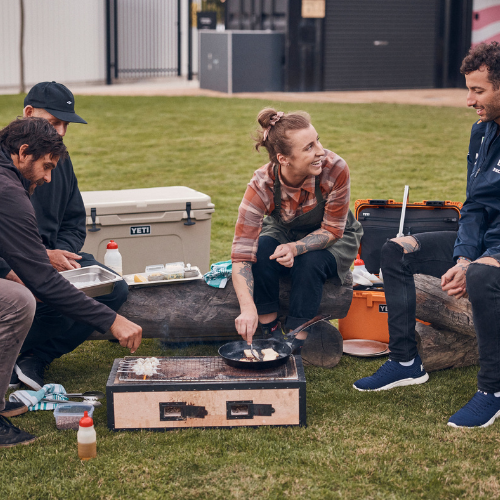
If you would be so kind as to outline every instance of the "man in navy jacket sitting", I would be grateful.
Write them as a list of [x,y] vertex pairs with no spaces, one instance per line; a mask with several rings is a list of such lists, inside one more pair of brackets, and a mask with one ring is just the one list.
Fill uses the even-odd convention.
[[[86,215],[84,205],[71,160],[69,156],[57,165],[52,174],[52,181],[36,188],[31,198],[37,220],[39,232],[51,263],[57,271],[62,271],[99,264],[91,254],[81,252],[86,236]],[[94,329],[91,325],[75,321],[45,304],[37,304],[36,314],[31,328],[24,342],[11,379],[10,388],[17,388],[20,380],[30,388],[38,391],[44,384],[44,371],[54,359],[72,351],[87,339]],[[23,116],[28,117],[39,117],[47,119],[59,134],[64,138],[69,123],[88,123],[75,113],[73,94],[64,85],[54,82],[42,82],[34,86],[25,97]],[[116,312],[126,300],[129,288],[123,280],[116,283],[112,293],[95,299]],[[0,260],[0,277],[16,282],[20,282],[19,278],[4,260]]]
[[488,427],[500,414],[500,137],[500,45],[496,42],[474,46],[463,61],[460,71],[465,77],[468,89],[467,105],[475,109],[479,119],[472,127],[467,162],[467,184],[466,199],[462,209],[458,232],[432,232],[397,238],[387,242],[382,248],[381,261],[388,312],[390,358],[374,375],[358,380],[353,386],[360,391],[377,391],[426,382],[429,377],[418,354],[415,333],[416,294],[413,275],[419,273],[440,277],[442,289],[458,299],[468,295],[472,305],[474,325],[477,333],[480,368],[477,379],[478,390],[469,402],[449,419],[448,424],[453,427]]

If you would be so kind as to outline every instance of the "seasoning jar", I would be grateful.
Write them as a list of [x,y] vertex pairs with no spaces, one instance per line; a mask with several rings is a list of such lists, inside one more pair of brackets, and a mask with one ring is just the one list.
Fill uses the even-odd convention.
[[110,241],[107,245],[107,250],[104,257],[104,264],[111,269],[117,273],[121,276],[123,274],[122,261],[122,257],[118,249],[118,244],[114,240],[110,240]]
[[79,425],[79,429],[77,433],[78,451],[79,458],[82,460],[86,460],[96,457],[96,433],[94,427],[92,418],[88,416],[88,412],[85,410],[84,415],[80,420]]

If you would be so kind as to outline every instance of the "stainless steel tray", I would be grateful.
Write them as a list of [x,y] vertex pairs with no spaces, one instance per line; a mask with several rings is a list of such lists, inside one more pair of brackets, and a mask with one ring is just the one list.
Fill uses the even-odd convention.
[[59,273],[77,288],[81,290],[90,297],[95,297],[108,294],[112,292],[117,281],[122,281],[122,277],[98,265],[85,267],[61,272]]

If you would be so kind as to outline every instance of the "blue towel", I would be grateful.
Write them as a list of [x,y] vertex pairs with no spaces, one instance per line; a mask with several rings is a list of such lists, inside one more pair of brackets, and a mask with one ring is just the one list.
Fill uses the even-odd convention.
[[225,288],[229,277],[231,277],[232,271],[232,264],[231,260],[216,263],[211,265],[211,270],[204,275],[204,279],[206,283],[210,286],[217,288]]

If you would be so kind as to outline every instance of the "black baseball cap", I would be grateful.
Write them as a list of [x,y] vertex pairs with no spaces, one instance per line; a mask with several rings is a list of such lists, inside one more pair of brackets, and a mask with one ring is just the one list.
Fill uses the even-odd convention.
[[71,91],[65,85],[54,82],[42,82],[37,84],[31,88],[24,100],[24,107],[30,105],[34,108],[41,108],[59,119],[67,122],[88,124],[88,123],[75,113],[74,106],[74,97]]

